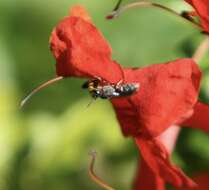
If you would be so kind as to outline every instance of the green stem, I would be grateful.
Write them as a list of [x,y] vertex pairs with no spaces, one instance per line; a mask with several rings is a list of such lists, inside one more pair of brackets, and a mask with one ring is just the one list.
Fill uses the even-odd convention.
[[122,2],[122,0],[119,0],[114,9],[113,10],[113,11],[117,11],[119,8]]
[[[168,12],[178,17],[182,18],[187,21],[189,22],[195,27],[199,29],[201,29],[201,26],[199,24],[192,20],[190,20],[186,18],[172,9],[169,8],[157,3],[155,3],[144,1],[138,1],[140,2],[136,2],[128,4],[119,8],[115,10],[107,16],[108,19],[112,19],[117,17],[121,14],[127,10],[138,7],[152,7],[160,9]],[[120,5],[120,0],[118,4]]]
[[209,36],[207,36],[207,37],[203,39],[203,40],[197,48],[194,53],[192,57],[196,62],[198,64],[208,51],[209,49]]

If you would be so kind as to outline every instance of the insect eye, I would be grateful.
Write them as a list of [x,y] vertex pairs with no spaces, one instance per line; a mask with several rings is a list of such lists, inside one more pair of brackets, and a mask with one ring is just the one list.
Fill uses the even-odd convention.
[[97,88],[98,87],[98,83],[93,83],[94,88]]
[[97,79],[93,79],[92,81],[93,85],[95,88],[99,85],[100,81]]

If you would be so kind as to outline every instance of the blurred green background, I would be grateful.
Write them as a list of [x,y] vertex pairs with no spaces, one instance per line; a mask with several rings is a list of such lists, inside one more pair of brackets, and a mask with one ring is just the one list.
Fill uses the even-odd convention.
[[[87,170],[90,159],[88,152],[93,149],[98,151],[96,167],[96,172],[117,189],[125,190],[130,189],[138,156],[138,152],[131,139],[124,139],[121,133],[113,111],[108,101],[98,100],[88,108],[86,107],[91,99],[86,91],[81,90],[82,79],[72,79],[64,80],[45,89],[32,98],[24,108],[20,111],[19,104],[22,98],[32,89],[42,82],[52,78],[55,74],[55,62],[48,48],[48,42],[51,30],[68,13],[68,9],[74,4],[81,4],[87,7],[96,25],[103,33],[113,48],[113,57],[123,65],[136,67],[169,61],[181,57],[190,57],[204,36],[189,23],[168,13],[151,8],[136,9],[125,13],[118,18],[112,21],[105,20],[105,16],[110,12],[116,3],[116,0],[102,1],[98,0],[0,0],[0,93],[0,190],[39,190],[100,189],[88,177]],[[177,146],[172,159],[190,175],[201,171],[209,171],[209,137],[202,131],[186,129],[181,132]],[[204,73],[200,98],[204,102],[209,103],[209,54],[199,63]],[[158,1],[178,11],[189,9],[181,0]],[[132,1],[124,0],[124,4]]]

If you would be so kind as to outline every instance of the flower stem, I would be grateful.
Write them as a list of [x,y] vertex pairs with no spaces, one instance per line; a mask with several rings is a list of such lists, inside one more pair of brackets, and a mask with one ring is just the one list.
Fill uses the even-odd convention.
[[115,189],[111,187],[99,177],[95,174],[94,169],[95,162],[96,158],[96,153],[95,151],[91,151],[90,154],[90,155],[92,158],[90,163],[88,172],[90,177],[91,177],[91,179],[101,187],[106,190],[115,190]]
[[119,0],[114,9],[113,10],[113,11],[117,11],[119,8],[122,2],[122,0]]
[[[132,9],[130,8],[143,7],[151,7],[158,8],[165,11],[169,12],[178,17],[182,18],[187,21],[189,22],[195,27],[201,30],[201,26],[193,20],[188,19],[183,16],[177,12],[172,9],[171,9],[167,7],[157,3],[153,3],[148,1],[141,1],[137,2],[131,3],[121,7],[117,6],[116,7],[107,17],[107,19],[112,19],[117,17],[121,14],[127,10]],[[117,5],[120,5],[121,1],[119,1]]]
[[192,57],[197,63],[199,63],[201,59],[205,56],[206,53],[209,49],[209,36],[207,36],[200,44],[195,51]]

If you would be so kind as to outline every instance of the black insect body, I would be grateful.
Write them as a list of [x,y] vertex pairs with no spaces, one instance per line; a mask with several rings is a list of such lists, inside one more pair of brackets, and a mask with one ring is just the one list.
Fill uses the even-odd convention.
[[83,84],[82,88],[87,88],[89,92],[94,99],[100,98],[105,99],[110,99],[116,97],[130,96],[131,95],[136,92],[139,88],[139,84],[137,83],[132,83],[122,84],[122,81],[121,81],[116,84],[109,84],[105,81],[100,78],[94,78],[87,81]]
[[116,85],[116,90],[121,94],[118,96],[127,96],[131,95],[136,92],[139,88],[140,87],[139,83],[127,83],[129,84],[124,84],[117,86]]

